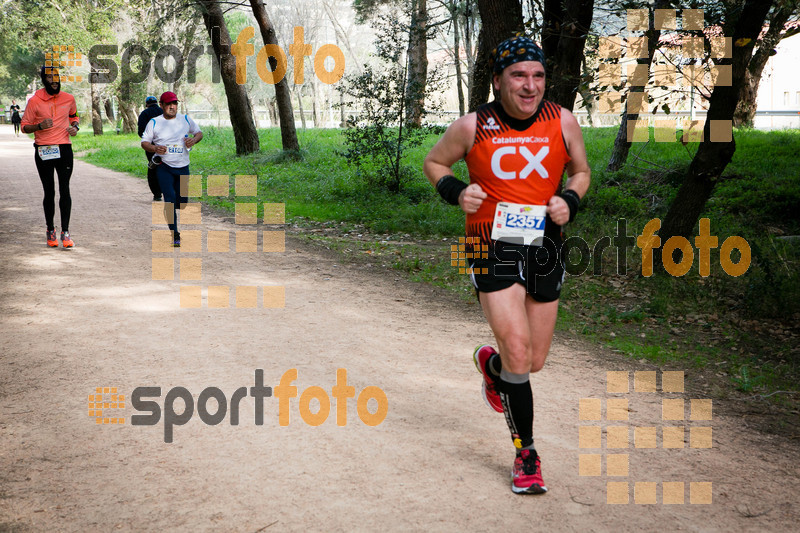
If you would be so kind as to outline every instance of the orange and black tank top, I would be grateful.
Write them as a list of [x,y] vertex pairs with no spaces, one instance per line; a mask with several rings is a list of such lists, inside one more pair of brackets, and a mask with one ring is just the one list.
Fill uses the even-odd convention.
[[[559,189],[566,165],[570,160],[563,138],[561,126],[561,106],[543,100],[533,116],[525,120],[516,119],[508,115],[496,100],[478,108],[475,138],[473,146],[465,157],[471,183],[477,183],[488,196],[476,213],[466,215],[466,236],[480,237],[481,242],[489,242],[496,203],[501,202],[535,205],[546,205],[550,199]],[[547,218],[546,233],[561,230]]]

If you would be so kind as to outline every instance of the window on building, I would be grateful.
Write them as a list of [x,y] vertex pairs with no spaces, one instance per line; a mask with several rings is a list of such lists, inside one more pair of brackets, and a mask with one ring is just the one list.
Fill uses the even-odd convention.
[[790,93],[787,91],[785,91],[784,94],[784,106],[788,106],[790,102]]
[[797,91],[796,94],[796,99],[795,104],[800,105],[800,91]]

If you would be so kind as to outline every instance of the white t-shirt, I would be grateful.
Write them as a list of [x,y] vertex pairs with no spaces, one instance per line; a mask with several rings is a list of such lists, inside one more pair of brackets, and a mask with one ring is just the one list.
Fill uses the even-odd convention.
[[162,115],[149,120],[141,140],[167,147],[167,153],[161,155],[162,162],[174,168],[189,166],[189,153],[185,146],[185,140],[189,134],[194,135],[201,131],[195,121],[187,115],[178,115],[174,118],[168,120]]

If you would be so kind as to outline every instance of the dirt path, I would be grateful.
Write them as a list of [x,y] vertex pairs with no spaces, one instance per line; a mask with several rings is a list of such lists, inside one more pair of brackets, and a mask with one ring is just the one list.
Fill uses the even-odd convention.
[[[480,379],[469,358],[475,345],[492,338],[477,308],[446,299],[431,300],[432,289],[398,280],[384,272],[345,266],[289,240],[284,253],[152,253],[150,196],[144,180],[77,162],[72,180],[74,250],[46,248],[40,194],[30,141],[13,137],[10,126],[0,126],[0,258],[0,313],[0,531],[212,530],[216,531],[375,530],[472,530],[639,531],[643,530],[790,531],[799,519],[797,450],[773,438],[740,430],[742,422],[714,414],[713,421],[662,421],[662,398],[681,399],[681,394],[633,392],[623,395],[606,393],[606,370],[617,370],[557,338],[544,371],[533,377],[536,406],[536,439],[550,493],[540,497],[513,496],[508,479],[513,453],[503,418],[485,407],[479,393]],[[385,420],[374,428],[361,422],[354,397],[347,401],[347,425],[337,426],[334,398],[327,421],[313,428],[300,417],[299,398],[291,398],[289,426],[279,426],[277,397],[264,399],[264,425],[254,425],[254,398],[240,400],[240,425],[231,425],[228,416],[217,426],[205,425],[197,414],[185,425],[174,428],[174,442],[164,443],[164,418],[155,426],[131,426],[130,394],[138,386],[161,386],[160,406],[173,387],[186,387],[196,400],[205,387],[219,387],[230,401],[235,389],[254,386],[255,370],[263,369],[265,386],[276,387],[285,371],[295,368],[299,393],[316,384],[331,394],[340,367],[357,394],[368,385],[381,388],[389,403]],[[180,285],[285,286],[285,308],[208,308],[205,289],[201,309],[179,307]],[[684,449],[634,449],[632,428],[629,449],[579,449],[579,426],[656,427],[658,446],[662,445],[662,426],[687,426]],[[124,425],[96,425],[87,413],[87,397],[99,386],[115,386],[126,395],[126,408],[106,411],[126,418]],[[629,421],[579,421],[580,398],[601,398],[605,417],[606,398],[628,398]],[[179,281],[179,257],[202,258],[202,282]],[[151,258],[175,258],[175,281],[151,280]],[[690,449],[689,427],[713,427],[712,449]],[[629,483],[629,504],[607,505],[607,481]],[[629,476],[607,477],[606,455],[628,454]],[[579,455],[601,454],[602,476],[579,476]],[[713,504],[690,504],[690,482],[711,482]],[[635,482],[655,482],[656,505],[634,504]],[[684,504],[663,505],[663,482],[683,482]],[[204,211],[202,230],[236,231],[233,221]],[[652,486],[637,485],[640,500]]]

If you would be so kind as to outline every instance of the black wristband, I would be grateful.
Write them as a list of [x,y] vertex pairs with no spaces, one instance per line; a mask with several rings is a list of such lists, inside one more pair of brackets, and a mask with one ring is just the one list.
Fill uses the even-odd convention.
[[459,196],[462,191],[467,188],[468,185],[451,175],[444,176],[437,182],[436,187],[437,192],[441,195],[443,199],[452,205],[459,205]]
[[573,222],[576,215],[581,201],[580,196],[574,191],[568,188],[559,195],[566,202],[570,213],[569,222]]

